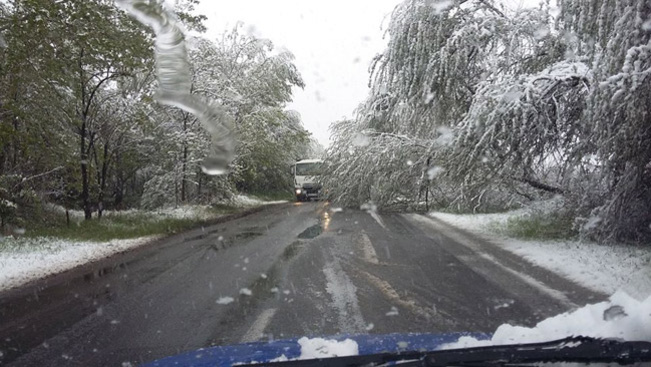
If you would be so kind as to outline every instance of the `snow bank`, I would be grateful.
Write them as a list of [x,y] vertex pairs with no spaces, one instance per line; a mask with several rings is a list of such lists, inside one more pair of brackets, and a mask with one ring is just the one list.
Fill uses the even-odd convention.
[[642,301],[637,300],[623,292],[616,292],[608,301],[586,306],[571,312],[558,315],[539,322],[536,326],[530,328],[505,324],[498,327],[490,340],[480,340],[470,337],[461,337],[457,342],[443,345],[440,349],[451,349],[482,346],[545,342],[573,336],[583,336],[599,338],[615,338],[630,341],[651,341],[651,296]]
[[[521,209],[505,213],[460,215],[434,212],[428,214],[432,217],[487,239],[505,249],[523,257],[530,262],[561,275],[592,290],[606,294],[613,294],[619,290],[624,290],[630,295],[643,300],[651,294],[651,246],[641,247],[621,245],[604,245],[590,242],[572,241],[551,241],[523,240],[506,237],[495,230],[506,223],[509,219],[529,214],[531,209]],[[535,209],[541,211],[540,207]]]
[[0,290],[6,290],[46,276],[62,272],[87,263],[105,258],[117,253],[129,250],[142,245],[154,239],[156,237],[146,237],[134,239],[116,240],[105,242],[79,242],[50,238],[40,237],[38,238],[23,238],[15,239],[7,238],[0,240],[0,244],[4,249],[0,254]]
[[563,276],[590,289],[607,294],[612,294],[621,289],[625,291],[632,296],[643,299],[651,295],[651,249],[647,248],[610,245],[602,245],[594,243],[585,243],[577,241],[523,241],[512,239],[504,239],[502,243],[503,248],[521,256],[532,263],[550,270]]

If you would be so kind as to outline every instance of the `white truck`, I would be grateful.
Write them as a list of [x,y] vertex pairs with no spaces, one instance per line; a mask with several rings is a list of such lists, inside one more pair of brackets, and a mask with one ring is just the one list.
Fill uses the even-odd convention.
[[322,167],[323,161],[319,159],[306,159],[295,162],[291,169],[294,179],[294,190],[297,201],[308,201],[312,199],[319,199],[321,192],[321,184],[318,182]]

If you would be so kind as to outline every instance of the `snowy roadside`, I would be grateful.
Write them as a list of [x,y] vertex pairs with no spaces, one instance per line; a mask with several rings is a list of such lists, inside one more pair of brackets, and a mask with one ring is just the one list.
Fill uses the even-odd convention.
[[[85,241],[65,239],[53,237],[0,237],[0,291],[10,289],[32,281],[63,272],[88,263],[100,260],[121,252],[129,251],[146,244],[162,235],[149,236],[127,239],[116,239],[108,241]],[[131,217],[146,216],[147,220],[154,221],[169,219],[184,219],[202,221],[216,219],[225,215],[217,213],[208,206],[198,205],[173,208],[166,208],[153,211],[131,210],[118,212],[106,211],[103,218],[106,222],[110,223],[112,217]],[[238,194],[228,205],[242,209],[247,209],[263,205],[277,204],[282,202],[266,202]],[[75,211],[70,211],[71,220],[75,223],[83,220],[83,212]],[[51,206],[51,210],[61,211],[65,212],[64,208]],[[118,226],[119,224],[108,224]]]
[[[114,211],[108,210],[104,211],[103,216],[109,218],[113,216],[120,215],[118,216],[145,214],[149,216],[154,216],[160,219],[170,218],[179,219],[191,219],[202,220],[213,219],[215,215],[210,205],[185,205],[177,207],[172,207],[156,209],[151,211],[138,209],[132,209],[120,211]],[[220,204],[226,205],[239,208],[247,208],[264,205],[271,205],[285,203],[288,201],[265,201],[245,195],[236,195],[231,199]],[[73,222],[77,222],[84,219],[84,212],[80,210],[69,210],[70,217]],[[51,204],[46,204],[48,210],[64,215],[66,210],[63,207]]]
[[574,336],[579,336],[630,341],[651,341],[651,296],[639,301],[623,292],[616,292],[609,300],[595,304],[587,305],[579,309],[543,320],[532,328],[505,324],[498,327],[489,340],[481,340],[471,337],[462,337],[455,343],[442,345],[440,349],[452,349],[494,345],[546,342]]
[[550,270],[592,290],[611,295],[620,290],[642,301],[651,295],[651,246],[642,247],[618,245],[602,245],[594,243],[569,240],[523,240],[508,237],[498,231],[510,218],[516,218],[527,214],[526,208],[512,212],[492,214],[467,214],[461,215],[436,212],[428,213],[432,217],[459,228],[480,236],[524,258],[534,264]]
[[91,262],[103,259],[115,254],[137,248],[158,237],[150,236],[133,239],[116,240],[107,242],[81,242],[42,237],[12,239],[11,248],[5,248],[0,254],[0,291],[10,289],[47,276],[60,273]]
[[268,201],[264,201],[256,198],[245,195],[237,195],[229,202],[233,205],[241,207],[246,207],[262,205],[272,205],[285,203],[289,202],[286,200]]

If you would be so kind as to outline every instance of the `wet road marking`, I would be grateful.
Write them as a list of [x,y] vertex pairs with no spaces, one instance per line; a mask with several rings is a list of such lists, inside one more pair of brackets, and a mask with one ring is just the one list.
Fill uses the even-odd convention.
[[344,272],[339,263],[335,261],[326,264],[323,270],[326,280],[326,291],[331,297],[332,303],[338,314],[338,324],[340,333],[363,333],[367,325],[364,321],[358,301],[356,293],[357,289],[345,272]]
[[262,311],[255,321],[241,339],[241,343],[246,343],[258,341],[259,339],[263,337],[264,331],[271,321],[277,310],[276,308],[266,309],[267,310]]
[[379,264],[378,257],[377,259],[377,254],[370,240],[370,239],[366,233],[362,231],[359,237],[359,241],[358,242],[361,246],[363,253],[365,261],[369,263],[375,264]]
[[446,321],[435,307],[429,308],[423,307],[417,304],[417,301],[406,296],[401,297],[395,289],[387,282],[367,272],[359,270],[361,274],[391,302],[396,304],[408,310],[413,314],[424,318],[428,320],[436,320],[443,324],[450,324],[449,320]]
[[504,265],[492,256],[485,253],[481,253],[480,256],[485,259],[495,264],[504,270],[517,277],[524,282],[535,288],[558,301],[568,308],[573,309],[579,308],[579,306],[569,300],[564,293],[555,289],[549,287],[543,283],[528,275],[519,272]]
[[[526,284],[536,289],[562,304],[569,309],[577,309],[579,306],[571,301],[563,292],[553,288],[531,276],[516,270],[504,264],[494,257],[482,251],[481,247],[476,243],[465,236],[447,228],[422,215],[413,214],[408,217],[428,225],[443,233],[448,237],[454,241],[465,246],[473,251],[474,255],[488,261],[514,276]],[[466,256],[456,256],[459,260],[465,263],[467,262]]]
[[368,212],[373,219],[384,229],[388,229],[387,228],[382,219],[377,212],[370,210]]

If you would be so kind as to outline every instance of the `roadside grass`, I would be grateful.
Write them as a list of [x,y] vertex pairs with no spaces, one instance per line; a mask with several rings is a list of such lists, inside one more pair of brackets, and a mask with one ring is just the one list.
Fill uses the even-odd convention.
[[529,240],[553,240],[572,239],[576,238],[577,234],[573,227],[573,217],[561,214],[551,214],[543,215],[534,213],[521,216],[508,218],[505,222],[494,222],[489,225],[490,229],[500,234],[520,239]]
[[295,198],[293,193],[289,190],[285,191],[265,192],[255,192],[245,193],[249,196],[265,201],[278,201],[282,200],[293,201]]
[[40,237],[50,237],[62,239],[85,241],[107,241],[119,239],[126,239],[157,235],[173,234],[208,224],[218,217],[234,213],[241,209],[232,206],[220,205],[210,207],[200,216],[175,217],[155,212],[134,211],[112,212],[98,219],[74,221],[67,225],[65,220],[65,216],[59,215],[55,217],[50,217],[47,222],[32,223],[26,227],[25,237],[33,238]]

